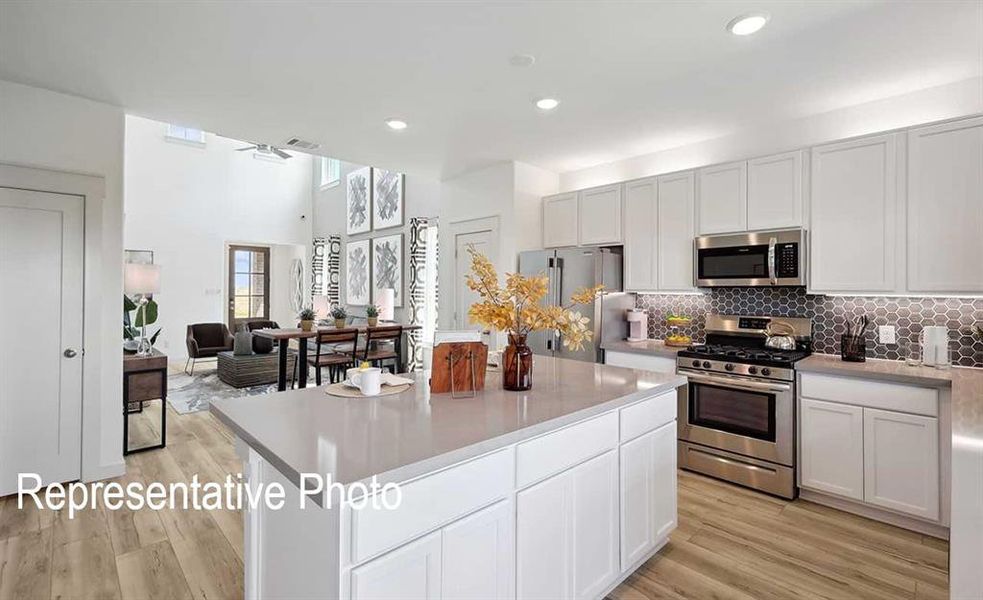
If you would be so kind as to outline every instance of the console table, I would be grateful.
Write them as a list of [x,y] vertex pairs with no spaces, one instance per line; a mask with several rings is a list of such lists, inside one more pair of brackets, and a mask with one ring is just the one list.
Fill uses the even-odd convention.
[[[155,349],[150,355],[145,356],[123,353],[123,455],[166,447],[166,438],[167,356]],[[130,412],[142,412],[143,403],[152,400],[161,400],[161,414],[160,443],[133,449],[129,449],[128,438],[129,429],[128,420]],[[137,410],[130,409],[133,404],[140,405]]]

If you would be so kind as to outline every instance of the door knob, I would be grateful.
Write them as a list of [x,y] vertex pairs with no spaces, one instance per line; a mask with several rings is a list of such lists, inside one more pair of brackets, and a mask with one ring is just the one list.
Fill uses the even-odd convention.
[[73,358],[77,356],[77,352],[73,349],[69,348],[64,350],[63,355],[67,358]]

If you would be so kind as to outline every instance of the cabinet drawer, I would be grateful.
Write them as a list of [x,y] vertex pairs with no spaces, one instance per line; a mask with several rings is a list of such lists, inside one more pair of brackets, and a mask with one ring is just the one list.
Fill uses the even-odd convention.
[[660,373],[668,373],[675,374],[676,370],[676,360],[668,357],[636,353],[629,352],[605,351],[604,356],[605,364],[622,367],[645,370]]
[[620,414],[620,438],[622,443],[633,439],[643,434],[656,429],[676,419],[677,413],[677,394],[675,390],[621,409]]
[[447,469],[411,482],[402,486],[402,501],[397,509],[389,510],[382,506],[375,508],[369,503],[359,510],[352,508],[352,557],[356,563],[373,556],[507,496],[512,488],[512,459],[510,451],[504,450]]
[[616,411],[608,413],[518,445],[516,461],[516,472],[517,487],[523,487],[569,468],[618,445],[618,415]]
[[849,377],[842,377],[808,373],[802,373],[800,381],[801,397],[850,404],[860,406],[935,417],[938,413],[938,391],[933,388],[918,387]]

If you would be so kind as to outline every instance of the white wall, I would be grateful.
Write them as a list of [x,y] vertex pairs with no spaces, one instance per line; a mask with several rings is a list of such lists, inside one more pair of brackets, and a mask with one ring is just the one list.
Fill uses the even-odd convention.
[[122,225],[124,116],[121,108],[0,80],[0,162],[93,175],[105,178],[105,198],[85,202],[86,247],[96,240],[100,251],[86,257],[85,376],[84,394],[97,398],[98,414],[96,419],[84,418],[82,477],[89,479],[116,476],[126,471],[122,456],[122,356],[120,333],[122,278]]
[[154,297],[159,301],[161,337],[156,345],[174,361],[184,361],[187,355],[184,337],[189,322],[226,322],[228,293],[227,256],[228,243],[271,246],[271,317],[285,327],[296,320],[289,302],[289,277],[286,271],[293,257],[302,257],[306,279],[312,230],[311,182],[313,161],[309,155],[297,153],[291,159],[277,163],[256,158],[253,152],[237,152],[245,143],[207,133],[204,148],[164,139],[166,124],[134,116],[126,116],[125,217],[124,240],[126,249],[154,250],[156,263],[161,266],[161,292]]
[[983,77],[962,81],[885,99],[860,104],[797,120],[751,127],[733,135],[561,174],[559,182],[560,191],[568,191],[718,163],[755,157],[871,133],[983,112]]

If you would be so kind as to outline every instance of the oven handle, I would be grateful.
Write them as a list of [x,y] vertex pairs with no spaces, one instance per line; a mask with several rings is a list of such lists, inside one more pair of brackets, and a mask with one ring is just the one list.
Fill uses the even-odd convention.
[[785,392],[791,391],[791,385],[785,384],[769,384],[750,381],[741,381],[734,378],[716,378],[699,376],[687,370],[679,369],[678,372],[686,376],[690,380],[699,383],[703,383],[721,385],[726,385],[735,388],[758,391]]
[[771,284],[776,286],[778,283],[778,279],[776,271],[776,252],[777,238],[773,237],[769,239],[768,256],[768,265]]

